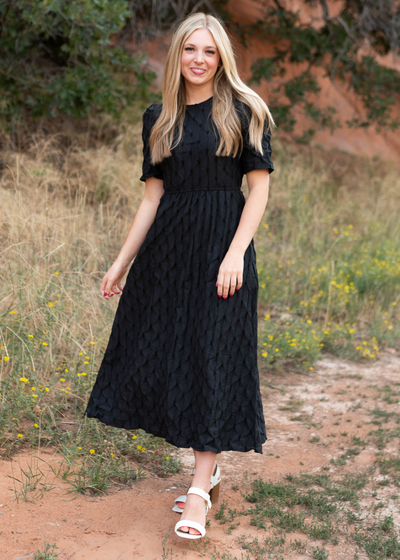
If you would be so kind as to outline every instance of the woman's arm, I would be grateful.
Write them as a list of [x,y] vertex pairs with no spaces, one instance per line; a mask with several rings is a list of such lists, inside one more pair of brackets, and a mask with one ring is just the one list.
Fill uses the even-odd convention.
[[107,299],[116,293],[118,294],[122,288],[121,282],[123,277],[127,271],[130,264],[138,252],[146,236],[148,231],[154,220],[161,196],[164,192],[163,185],[163,180],[152,177],[146,180],[144,196],[135,215],[126,239],[122,247],[116,260],[104,277],[101,286],[101,293]]
[[252,239],[260,223],[267,204],[269,191],[269,173],[268,169],[262,169],[258,170],[253,170],[247,173],[247,180],[249,189],[249,193],[235,234],[228,250],[220,266],[217,282],[218,291],[218,295],[226,299],[228,295],[233,296],[236,290],[241,288],[243,280],[244,254]]

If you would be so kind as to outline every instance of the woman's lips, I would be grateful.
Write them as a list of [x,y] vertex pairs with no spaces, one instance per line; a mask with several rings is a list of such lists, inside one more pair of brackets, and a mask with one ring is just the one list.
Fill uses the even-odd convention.
[[203,75],[206,71],[205,69],[201,69],[195,68],[194,67],[189,69],[196,75]]

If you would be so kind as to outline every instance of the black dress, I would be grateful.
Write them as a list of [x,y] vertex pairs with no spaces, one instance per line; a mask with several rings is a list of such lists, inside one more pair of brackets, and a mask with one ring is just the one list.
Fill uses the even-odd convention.
[[153,222],[128,273],[113,324],[107,348],[84,414],[112,426],[128,429],[142,429],[176,446],[217,453],[228,450],[262,452],[262,444],[267,440],[260,392],[257,359],[257,305],[258,277],[253,239],[244,254],[243,286],[228,299],[218,298],[216,284],[219,268],[237,228],[245,202],[241,186],[243,174],[255,169],[274,169],[271,161],[270,132],[265,129],[263,140],[264,155],[260,155],[248,142],[248,107],[234,99],[241,120],[244,143],[243,155],[234,157],[215,157],[218,136],[211,124],[212,97],[204,102],[186,106],[183,140],[162,163],[154,166],[150,163],[149,134],[162,105],[152,104],[143,114],[143,181],[152,176],[163,179],[164,190]]

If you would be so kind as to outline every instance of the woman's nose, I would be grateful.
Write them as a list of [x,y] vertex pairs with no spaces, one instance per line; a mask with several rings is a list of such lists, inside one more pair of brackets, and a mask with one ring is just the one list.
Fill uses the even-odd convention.
[[204,56],[203,58],[203,53],[201,51],[197,51],[195,55],[195,61],[198,62],[203,62]]

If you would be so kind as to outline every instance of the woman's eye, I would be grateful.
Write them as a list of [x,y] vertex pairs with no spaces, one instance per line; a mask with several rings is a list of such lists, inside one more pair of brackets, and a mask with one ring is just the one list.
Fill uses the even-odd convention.
[[[185,51],[190,51],[194,50],[193,47],[185,47]],[[211,51],[209,50],[205,52],[210,55],[214,55],[215,53],[215,51]]]

